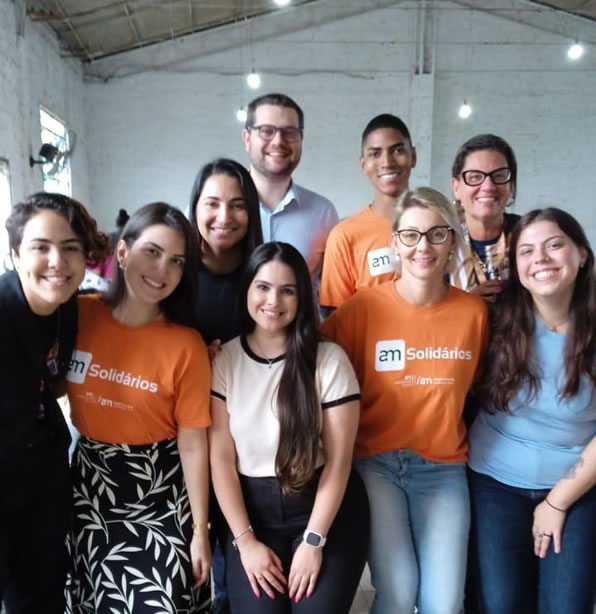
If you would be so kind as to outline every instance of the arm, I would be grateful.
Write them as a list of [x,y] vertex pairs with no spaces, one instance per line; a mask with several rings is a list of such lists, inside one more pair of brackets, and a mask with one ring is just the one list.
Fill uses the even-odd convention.
[[212,425],[209,433],[212,479],[216,496],[223,513],[233,535],[238,537],[237,544],[243,566],[255,596],[260,597],[259,585],[270,598],[276,597],[271,587],[284,594],[285,578],[280,560],[273,551],[257,539],[252,530],[247,531],[250,521],[244,502],[236,465],[236,450],[229,426],[229,416],[225,401],[213,397],[211,401]]
[[534,537],[535,554],[543,559],[552,540],[555,553],[561,553],[561,537],[567,511],[575,502],[596,484],[596,437],[593,437],[571,469],[555,485],[544,500],[536,506],[534,513],[534,521],[532,529]]
[[208,506],[209,484],[208,446],[206,429],[200,428],[190,428],[178,426],[177,443],[184,477],[192,514],[194,529],[190,549],[195,586],[202,584],[208,579],[211,563],[211,555],[208,534]]
[[[344,404],[323,410],[323,422],[322,437],[326,463],[321,475],[313,508],[307,528],[324,536],[328,533],[342,501],[351,468],[354,446],[360,415],[360,401],[351,401]],[[304,594],[309,598],[313,593],[322,561],[323,549],[310,546],[303,541],[298,547],[293,558],[289,576],[289,596],[298,602]]]

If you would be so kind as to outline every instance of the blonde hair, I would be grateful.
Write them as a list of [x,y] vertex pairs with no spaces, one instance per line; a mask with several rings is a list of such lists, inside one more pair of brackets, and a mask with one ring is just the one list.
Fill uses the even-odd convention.
[[416,189],[404,192],[399,198],[396,204],[392,227],[392,232],[395,233],[399,230],[399,223],[402,216],[407,210],[416,207],[428,209],[438,214],[453,231],[455,239],[455,247],[453,257],[448,261],[446,269],[449,272],[456,268],[457,252],[461,253],[464,243],[464,239],[461,226],[456,208],[452,204],[442,193],[430,187],[420,187]]

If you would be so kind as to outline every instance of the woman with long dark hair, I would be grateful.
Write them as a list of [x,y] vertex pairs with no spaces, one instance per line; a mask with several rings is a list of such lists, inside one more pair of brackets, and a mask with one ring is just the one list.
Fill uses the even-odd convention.
[[15,205],[6,222],[14,270],[0,276],[0,336],[2,350],[0,364],[0,487],[2,492],[0,508],[0,610],[3,600],[7,614],[43,612],[50,614],[63,614],[67,558],[65,544],[71,504],[71,489],[68,465],[69,432],[56,400],[74,346],[77,328],[77,307],[74,295],[83,279],[86,264],[93,266],[102,259],[107,249],[108,238],[97,231],[97,225],[79,202],[60,194],[38,193]]
[[197,332],[187,327],[191,324],[190,307],[194,299],[198,250],[194,230],[180,211],[164,203],[152,203],[135,212],[126,225],[116,249],[118,269],[106,296],[87,296],[79,298],[80,330],[67,378],[73,421],[81,435],[73,457],[74,513],[71,547],[74,569],[70,590],[72,612],[120,611],[143,612],[200,612],[208,609],[210,601],[209,573],[210,551],[208,536],[208,457],[206,427],[210,425],[209,408],[210,365],[204,343]]
[[197,233],[200,249],[200,263],[198,271],[199,292],[193,308],[193,325],[201,334],[208,345],[225,343],[240,333],[242,307],[240,295],[240,285],[244,267],[254,249],[263,242],[259,214],[259,199],[254,183],[245,167],[231,159],[219,158],[203,166],[197,175],[191,191],[190,204],[190,220]]
[[466,141],[457,151],[452,168],[452,188],[463,234],[464,241],[454,256],[457,266],[452,270],[451,283],[455,286],[480,295],[488,302],[493,302],[502,289],[503,282],[509,275],[508,251],[509,239],[514,226],[520,216],[507,210],[514,202],[517,186],[517,162],[512,147],[502,138],[492,134],[480,134]]
[[217,498],[230,528],[225,547],[227,585],[233,614],[306,612],[324,614],[344,614],[349,611],[363,569],[368,542],[368,505],[362,481],[351,470],[352,453],[359,415],[359,392],[353,370],[344,352],[337,345],[321,340],[317,332],[310,277],[305,260],[293,246],[275,241],[258,247],[249,260],[243,283],[245,306],[243,334],[224,345],[215,360],[212,387],[213,426],[210,432],[212,478]]
[[495,320],[486,371],[476,391],[483,407],[470,432],[470,484],[482,606],[486,614],[512,614],[518,612],[592,614],[596,573],[596,407],[596,281],[593,252],[579,223],[569,214],[555,207],[526,213],[512,233],[510,249],[511,277],[505,288]]
[[481,299],[445,283],[445,273],[453,268],[453,255],[461,241],[457,217],[447,198],[429,187],[403,193],[397,203],[393,225],[392,247],[399,266],[399,279],[361,290],[322,323],[321,330],[344,348],[353,364],[362,389],[362,412],[355,450],[355,465],[366,485],[371,507],[371,543],[369,557],[372,583],[376,590],[371,612],[375,614],[412,614],[416,605],[421,612],[459,614],[462,609],[470,516],[465,464],[468,450],[463,411],[465,399],[483,355],[488,327],[487,307]]

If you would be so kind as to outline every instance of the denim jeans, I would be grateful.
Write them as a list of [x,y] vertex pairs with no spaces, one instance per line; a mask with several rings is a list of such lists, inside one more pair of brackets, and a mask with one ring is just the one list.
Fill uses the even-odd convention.
[[568,511],[563,529],[560,554],[555,554],[551,546],[543,560],[534,556],[532,530],[534,508],[545,498],[549,491],[524,489],[506,485],[485,475],[468,469],[472,509],[472,527],[478,564],[480,598],[484,614],[517,614],[521,612],[544,614],[593,614],[596,574],[596,487],[584,495]]
[[412,614],[416,604],[420,614],[458,614],[463,611],[463,598],[470,516],[468,488],[464,463],[449,464],[431,462],[408,450],[398,450],[357,459],[354,464],[365,482],[371,508],[371,542],[369,557],[372,583],[376,591],[371,614]]

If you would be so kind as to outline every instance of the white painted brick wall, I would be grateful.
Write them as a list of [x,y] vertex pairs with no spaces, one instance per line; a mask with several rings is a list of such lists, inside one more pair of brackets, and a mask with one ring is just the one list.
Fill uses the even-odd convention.
[[17,16],[21,0],[0,0],[0,156],[8,159],[10,164],[12,197],[14,202],[43,187],[39,165],[31,169],[28,162],[30,153],[36,158],[41,145],[39,118],[39,108],[41,104],[65,122],[69,128],[75,130],[78,140],[71,159],[73,196],[87,204],[89,199],[86,144],[87,144],[82,67],[78,61],[63,59],[54,33],[46,26],[32,23],[29,19],[25,19],[24,36],[17,35]]

